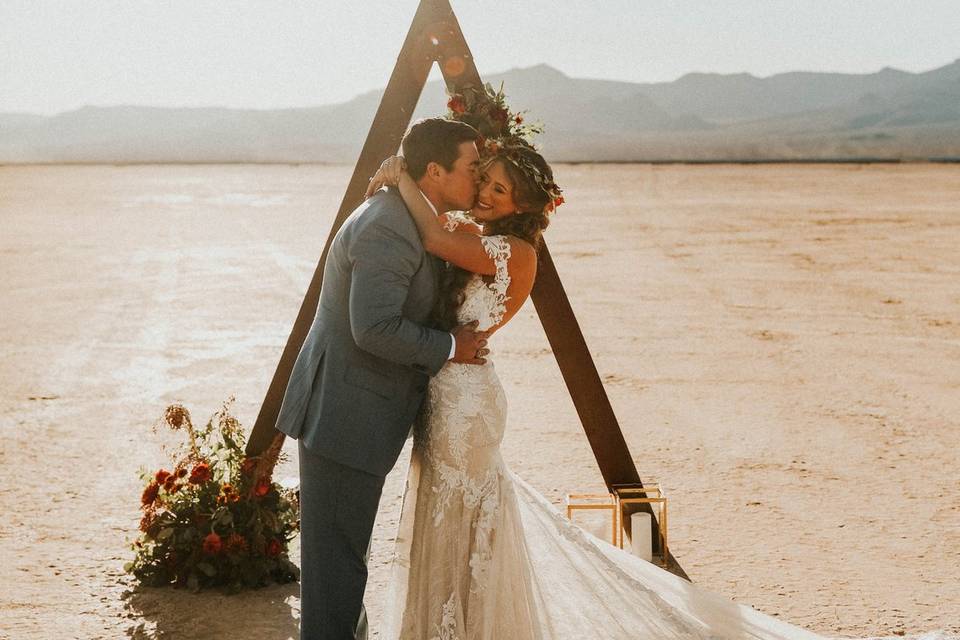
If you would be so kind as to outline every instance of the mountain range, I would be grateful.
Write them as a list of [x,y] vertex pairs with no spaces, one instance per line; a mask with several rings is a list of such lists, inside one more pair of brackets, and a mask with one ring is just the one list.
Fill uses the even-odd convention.
[[[882,159],[887,160],[960,159],[960,65],[959,61],[919,74],[888,68],[869,74],[793,72],[760,78],[747,74],[690,73],[672,82],[639,83],[573,78],[547,65],[511,70],[484,78],[498,87],[502,81],[511,109],[546,125],[539,141],[551,161],[737,161]],[[0,112],[0,163],[108,162],[313,162],[354,163],[383,92],[372,90],[344,103],[309,108],[254,110],[220,108],[86,107],[52,116]],[[426,84],[414,117],[444,113],[446,100],[443,83],[435,81]]]

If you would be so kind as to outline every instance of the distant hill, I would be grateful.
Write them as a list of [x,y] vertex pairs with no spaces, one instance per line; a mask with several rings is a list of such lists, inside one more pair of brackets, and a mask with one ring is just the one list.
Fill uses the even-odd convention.
[[[553,161],[648,161],[888,159],[960,159],[960,61],[920,74],[887,68],[872,74],[791,72],[760,79],[748,74],[688,74],[670,83],[635,83],[572,78],[544,64],[485,77],[497,86],[502,80],[513,110],[529,109],[528,117],[544,122],[547,130],[541,139],[545,155]],[[18,113],[0,113],[0,162],[354,162],[357,156],[383,91],[373,91],[341,104],[307,108],[275,110],[245,110],[214,108],[87,107],[49,117]],[[426,85],[415,117],[443,113],[446,99],[441,82]]]

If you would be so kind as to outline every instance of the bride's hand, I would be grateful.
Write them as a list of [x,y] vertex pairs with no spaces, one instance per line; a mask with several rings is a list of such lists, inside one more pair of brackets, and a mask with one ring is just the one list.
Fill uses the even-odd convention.
[[374,176],[371,179],[366,191],[365,198],[369,198],[381,188],[386,185],[395,187],[399,184],[400,178],[406,167],[404,159],[399,156],[391,156],[384,160]]

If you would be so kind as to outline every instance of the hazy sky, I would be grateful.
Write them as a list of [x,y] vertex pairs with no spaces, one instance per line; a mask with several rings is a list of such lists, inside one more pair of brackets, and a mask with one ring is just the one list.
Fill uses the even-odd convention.
[[[0,111],[25,111],[50,114],[86,105],[227,106],[257,108],[305,106],[344,101],[363,91],[384,86],[418,3],[414,0],[80,0],[0,0]],[[651,0],[451,0],[481,73],[546,62],[571,76],[643,81],[669,81],[691,71],[768,75],[789,70],[872,72],[887,66],[920,72],[960,59],[960,11],[957,0]]]

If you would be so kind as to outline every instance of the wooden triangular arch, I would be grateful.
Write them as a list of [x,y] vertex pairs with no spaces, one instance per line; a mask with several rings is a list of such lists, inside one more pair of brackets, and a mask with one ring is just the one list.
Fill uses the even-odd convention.
[[[285,435],[275,429],[282,398],[297,356],[312,323],[319,299],[325,261],[334,236],[354,208],[361,203],[370,177],[384,158],[397,152],[434,62],[438,63],[449,91],[458,92],[467,86],[480,86],[482,82],[459,25],[448,0],[421,0],[369,132],[313,277],[248,441],[246,452],[253,457],[282,442]],[[639,476],[545,242],[539,252],[538,272],[531,296],[538,314],[607,486],[640,482]],[[676,574],[689,579],[668,549],[668,568]],[[635,507],[652,513],[648,503]]]

